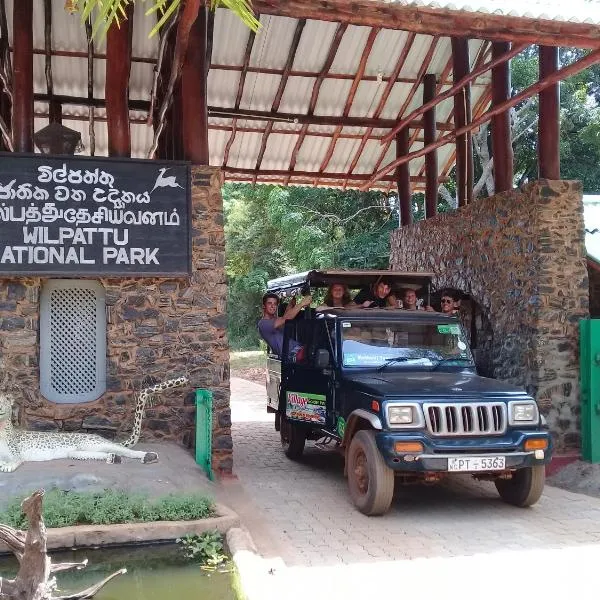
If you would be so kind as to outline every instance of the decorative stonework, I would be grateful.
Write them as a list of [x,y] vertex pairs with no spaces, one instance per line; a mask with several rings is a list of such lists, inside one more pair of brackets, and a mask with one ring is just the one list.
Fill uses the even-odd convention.
[[223,178],[219,170],[208,167],[192,167],[192,275],[184,278],[113,278],[100,280],[106,291],[107,319],[107,390],[98,401],[83,404],[61,405],[46,401],[39,393],[39,314],[40,278],[0,279],[0,371],[4,377],[3,387],[13,394],[19,407],[17,417],[20,424],[31,429],[98,432],[107,437],[124,439],[132,428],[136,392],[149,383],[182,375],[189,376],[190,385],[162,394],[154,406],[147,409],[142,428],[142,439],[174,440],[188,447],[193,447],[195,432],[195,388],[205,388],[213,391],[213,467],[217,472],[228,473],[232,471],[232,442],[230,429],[228,344],[226,334],[226,281],[224,269],[224,240],[221,189]]
[[578,322],[588,316],[589,289],[585,256],[582,193],[580,182],[542,180],[528,185],[522,190],[515,190],[477,201],[452,213],[446,213],[398,230],[392,236],[391,266],[397,270],[436,272],[434,283],[437,288],[451,286],[467,292],[478,303],[490,322],[493,331],[492,354],[494,376],[525,387],[539,402],[551,428],[559,452],[579,447],[579,395]]

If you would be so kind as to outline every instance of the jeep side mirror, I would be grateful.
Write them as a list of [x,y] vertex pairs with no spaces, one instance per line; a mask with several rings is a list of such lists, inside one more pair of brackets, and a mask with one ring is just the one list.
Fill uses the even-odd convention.
[[315,361],[318,368],[327,368],[330,364],[330,356],[328,350],[324,349],[318,349],[316,353]]

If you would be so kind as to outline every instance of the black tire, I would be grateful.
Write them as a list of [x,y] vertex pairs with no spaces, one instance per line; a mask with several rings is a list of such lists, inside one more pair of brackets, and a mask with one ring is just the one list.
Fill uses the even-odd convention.
[[296,424],[292,423],[282,415],[280,423],[280,435],[282,447],[286,456],[293,460],[297,460],[301,458],[304,450],[306,439],[306,430]]
[[347,454],[347,467],[349,491],[353,502],[360,512],[369,516],[382,515],[388,511],[393,499],[394,485],[394,471],[387,466],[377,447],[375,440],[375,432],[370,430],[359,430],[351,441]]
[[542,495],[545,483],[545,465],[536,465],[536,466],[520,469],[516,471],[511,479],[499,479],[494,482],[499,494],[503,501],[518,507],[527,507],[536,503]]

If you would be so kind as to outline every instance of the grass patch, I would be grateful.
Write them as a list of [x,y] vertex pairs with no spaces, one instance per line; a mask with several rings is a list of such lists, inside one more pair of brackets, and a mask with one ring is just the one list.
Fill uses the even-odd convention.
[[264,351],[260,350],[254,350],[252,351],[248,351],[230,352],[230,368],[232,371],[250,368],[264,368],[266,363],[266,355]]
[[[191,494],[187,495],[169,495],[150,500],[144,494],[130,494],[126,492],[110,490],[92,493],[69,492],[54,489],[45,494],[43,505],[43,517],[47,527],[65,527],[74,525],[97,524],[113,524],[162,521],[193,520],[215,517],[215,507],[213,501],[204,496]],[[23,498],[14,498],[0,514],[0,523],[19,529],[27,529],[27,522],[21,511],[20,504]]]

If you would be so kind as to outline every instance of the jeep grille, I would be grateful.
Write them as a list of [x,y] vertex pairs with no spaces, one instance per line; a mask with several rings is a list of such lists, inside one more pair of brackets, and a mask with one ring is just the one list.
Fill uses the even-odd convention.
[[426,403],[424,406],[425,418],[428,430],[432,435],[443,436],[501,434],[505,432],[507,420],[506,415],[506,405],[502,403],[448,403],[434,404]]

